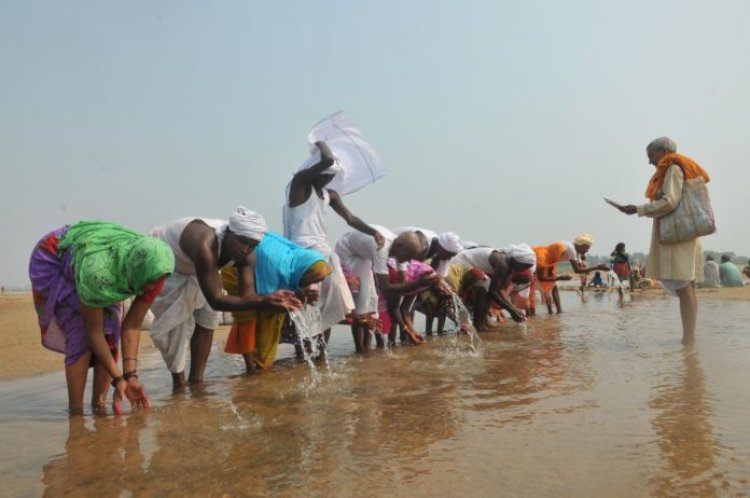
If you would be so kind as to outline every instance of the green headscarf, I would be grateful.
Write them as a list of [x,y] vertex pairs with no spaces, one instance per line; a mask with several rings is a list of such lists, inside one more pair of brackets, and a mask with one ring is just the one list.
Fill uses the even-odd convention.
[[139,234],[123,226],[113,223],[94,221],[82,221],[71,226],[58,245],[60,252],[71,247],[76,289],[80,300],[84,305],[95,307],[105,307],[143,293],[145,284],[173,271],[174,267],[174,253],[167,244],[156,238]]

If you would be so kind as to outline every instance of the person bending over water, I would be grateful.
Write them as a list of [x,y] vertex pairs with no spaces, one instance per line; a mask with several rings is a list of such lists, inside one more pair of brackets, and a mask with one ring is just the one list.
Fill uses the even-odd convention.
[[[70,416],[83,414],[83,401],[88,369],[94,367],[91,404],[96,411],[101,410],[106,400],[107,385],[114,386],[113,409],[116,414],[122,413],[122,401],[126,397],[134,408],[150,408],[150,402],[137,375],[137,359],[141,325],[146,313],[163,286],[166,278],[174,270],[174,256],[169,247],[160,240],[139,234],[117,224],[98,221],[84,221],[71,225],[67,225],[45,235],[33,249],[29,266],[32,293],[42,335],[42,344],[49,349],[65,354],[65,369]],[[123,301],[134,295],[135,299],[123,319]],[[117,363],[120,343],[123,351],[122,370]]]

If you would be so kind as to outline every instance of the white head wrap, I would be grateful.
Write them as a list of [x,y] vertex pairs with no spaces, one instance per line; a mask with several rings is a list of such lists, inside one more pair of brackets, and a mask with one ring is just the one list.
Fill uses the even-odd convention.
[[249,210],[243,206],[238,206],[229,219],[228,225],[230,230],[237,235],[249,238],[255,240],[261,240],[267,230],[267,225],[265,220],[262,215]]
[[438,237],[438,244],[446,251],[457,254],[463,250],[463,246],[459,237],[456,233],[452,232],[443,232]]
[[586,233],[583,233],[575,238],[574,240],[574,244],[577,245],[587,246],[590,247],[593,243],[593,238],[590,234]]
[[535,265],[536,263],[536,255],[532,248],[527,244],[519,244],[517,245],[510,245],[500,250],[505,253],[510,257],[519,263]]

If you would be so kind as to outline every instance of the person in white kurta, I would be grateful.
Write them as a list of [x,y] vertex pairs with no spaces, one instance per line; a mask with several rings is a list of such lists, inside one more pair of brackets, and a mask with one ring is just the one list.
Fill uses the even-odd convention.
[[636,214],[640,217],[648,217],[653,219],[651,244],[646,272],[647,277],[659,280],[670,295],[676,295],[680,300],[680,308],[683,327],[683,344],[690,345],[694,342],[694,337],[697,314],[697,300],[695,292],[695,284],[703,281],[702,245],[700,238],[674,244],[661,244],[659,236],[658,219],[674,210],[681,200],[685,175],[683,168],[676,162],[685,159],[696,165],[707,181],[709,176],[696,163],[688,158],[676,154],[676,146],[670,138],[662,137],[651,142],[646,149],[650,164],[662,169],[666,168],[658,195],[654,195],[651,201],[645,204],[621,206],[620,210],[627,214]]

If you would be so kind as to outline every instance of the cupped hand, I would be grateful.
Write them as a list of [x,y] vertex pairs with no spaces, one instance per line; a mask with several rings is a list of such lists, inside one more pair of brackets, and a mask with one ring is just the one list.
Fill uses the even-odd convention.
[[291,309],[296,310],[301,308],[303,304],[294,294],[294,292],[287,290],[278,290],[264,297],[264,302],[267,304],[274,307],[285,309]]
[[126,383],[125,394],[133,408],[138,409],[151,409],[151,404],[149,399],[146,394],[144,386],[135,377],[131,377]]
[[637,206],[633,205],[625,205],[620,208],[620,210],[624,213],[629,215],[636,214],[637,212]]

